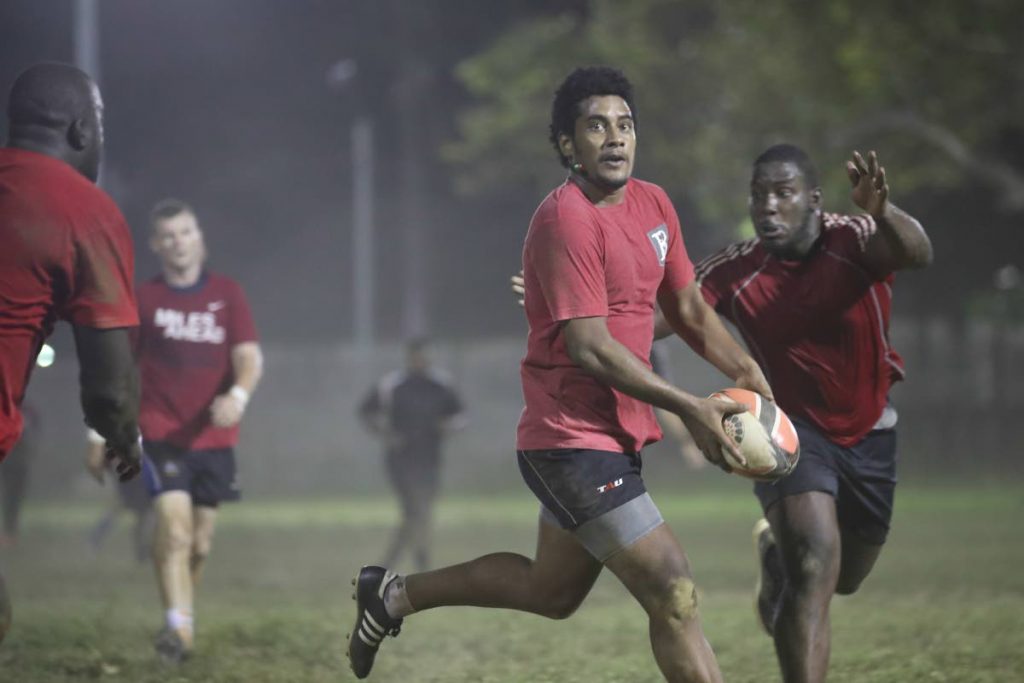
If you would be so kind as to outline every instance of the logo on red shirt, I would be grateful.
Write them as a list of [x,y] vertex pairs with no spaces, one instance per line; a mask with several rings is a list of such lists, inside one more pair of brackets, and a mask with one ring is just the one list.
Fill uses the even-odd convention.
[[646,233],[654,249],[659,261],[659,265],[664,266],[669,249],[669,241],[667,228],[665,224],[661,224]]
[[163,337],[171,339],[199,343],[223,344],[226,336],[225,328],[217,325],[216,316],[213,312],[185,312],[164,308],[157,308],[154,317],[154,326],[163,329]]

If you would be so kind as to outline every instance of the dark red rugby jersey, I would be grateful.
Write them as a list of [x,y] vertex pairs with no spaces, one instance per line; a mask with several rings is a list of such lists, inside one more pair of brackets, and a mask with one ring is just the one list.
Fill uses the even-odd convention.
[[102,329],[136,326],[138,322],[132,288],[134,261],[130,232],[123,216],[111,198],[65,162],[39,153],[4,147],[0,151],[0,460],[20,436],[22,422],[19,407],[39,349],[57,320],[65,320],[75,325]]
[[230,389],[235,380],[229,352],[235,345],[258,339],[248,303],[240,286],[228,277],[206,271],[195,285],[185,288],[171,288],[160,275],[141,285],[138,290],[140,326],[137,344],[142,390],[139,422],[142,435],[146,440],[167,442],[187,450],[210,449],[232,447],[237,443],[239,427],[219,428],[211,424],[209,408],[215,397]]
[[790,415],[808,420],[837,444],[848,447],[858,442],[877,422],[885,406],[890,386],[904,376],[903,360],[889,344],[888,333],[894,274],[872,274],[862,261],[867,240],[877,228],[869,215],[852,216],[824,213],[822,219],[822,235],[808,259],[787,262],[771,256],[756,239],[734,244],[709,256],[696,266],[697,280],[708,303],[737,327],[767,376],[779,405]]

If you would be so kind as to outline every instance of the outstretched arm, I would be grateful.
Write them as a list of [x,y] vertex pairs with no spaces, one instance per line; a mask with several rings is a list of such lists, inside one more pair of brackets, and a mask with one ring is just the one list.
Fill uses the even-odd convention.
[[845,166],[852,185],[851,197],[855,204],[871,215],[875,221],[877,230],[868,241],[865,251],[865,263],[876,272],[881,274],[908,268],[922,268],[931,264],[933,257],[932,245],[921,224],[911,216],[888,201],[889,189],[884,168],[880,166],[876,152],[870,152],[866,161],[856,150]]

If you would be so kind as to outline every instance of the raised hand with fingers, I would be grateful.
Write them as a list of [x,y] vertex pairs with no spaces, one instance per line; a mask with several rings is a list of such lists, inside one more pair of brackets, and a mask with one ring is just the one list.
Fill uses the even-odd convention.
[[880,166],[875,150],[870,152],[866,161],[859,152],[855,151],[851,160],[847,161],[846,165],[847,173],[852,185],[851,197],[855,204],[877,219],[883,215],[888,201],[889,187],[886,180],[885,169]]

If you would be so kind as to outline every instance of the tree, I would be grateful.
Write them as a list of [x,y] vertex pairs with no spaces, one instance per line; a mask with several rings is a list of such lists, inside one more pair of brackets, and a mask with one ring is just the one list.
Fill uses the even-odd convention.
[[[460,115],[460,138],[446,147],[446,158],[459,169],[457,188],[464,193],[486,193],[513,183],[542,190],[561,177],[552,149],[544,143],[552,89],[575,64],[606,63],[622,67],[638,89],[639,174],[665,185],[683,208],[709,227],[742,225],[750,161],[766,146],[784,140],[803,145],[821,166],[828,205],[849,208],[843,163],[851,149],[878,149],[889,172],[895,197],[985,188],[993,214],[1024,214],[1024,10],[1017,0],[942,0],[925,4],[903,0],[820,1],[698,0],[591,0],[580,11],[538,17],[510,29],[484,51],[460,64],[457,75],[477,101]],[[719,245],[732,231],[718,229],[703,242]]]

